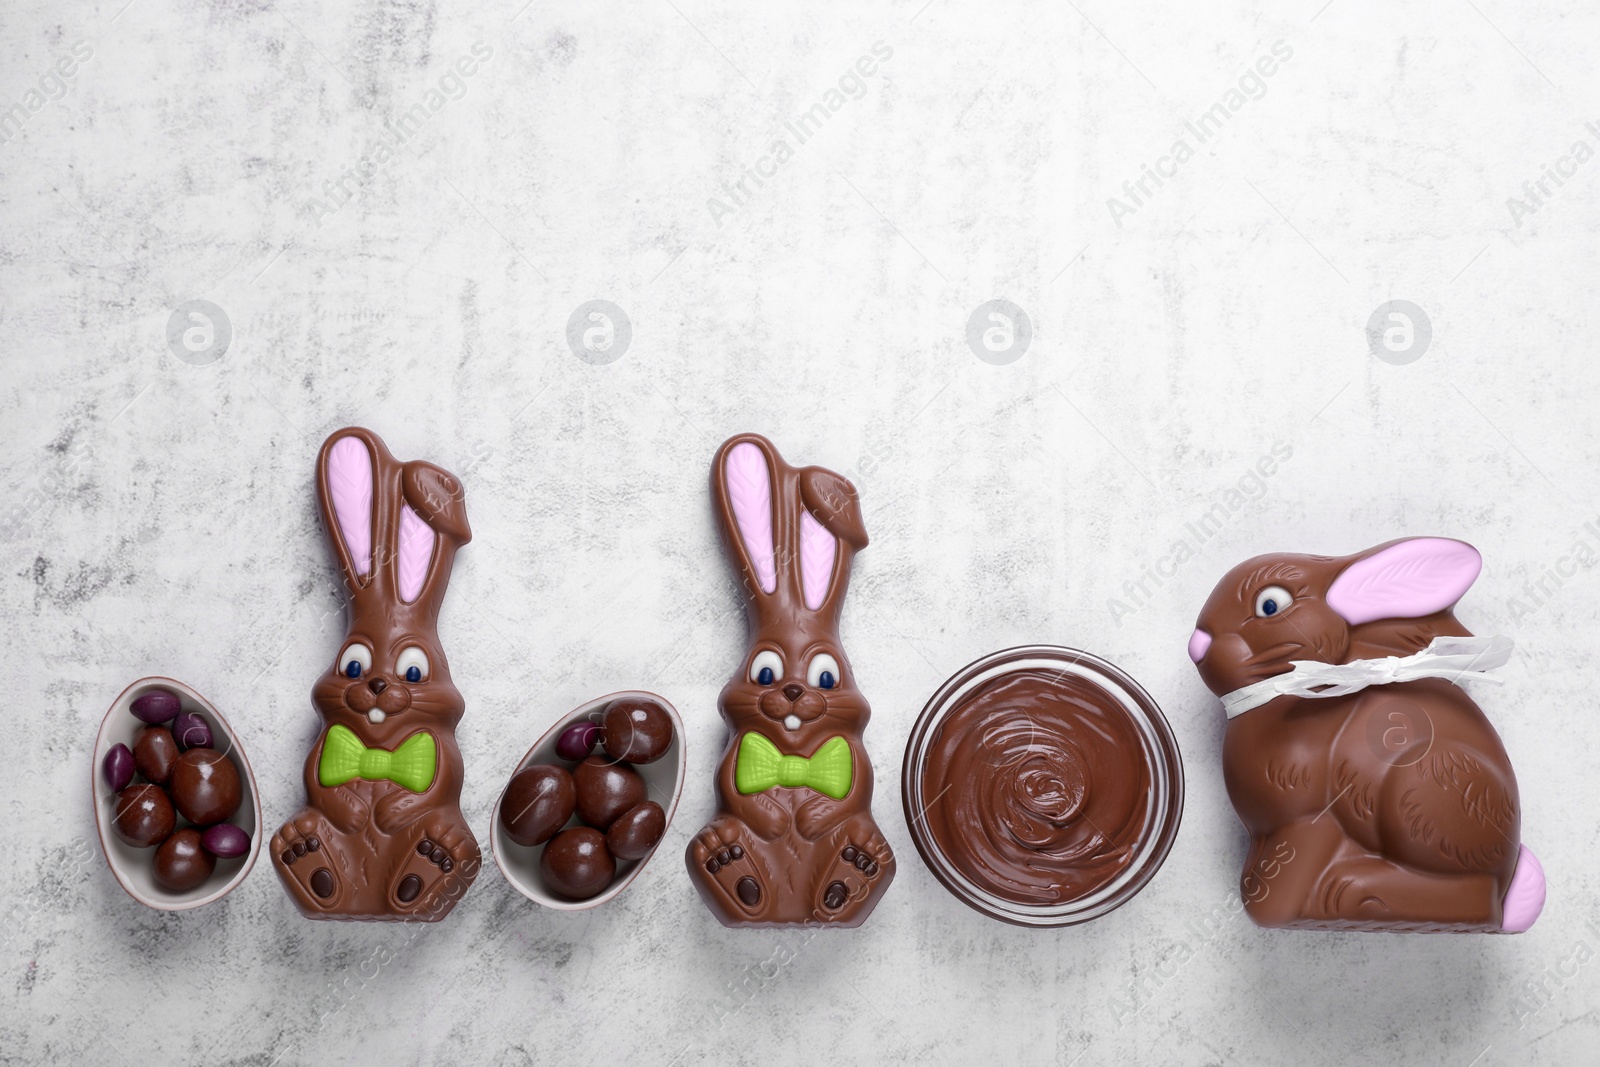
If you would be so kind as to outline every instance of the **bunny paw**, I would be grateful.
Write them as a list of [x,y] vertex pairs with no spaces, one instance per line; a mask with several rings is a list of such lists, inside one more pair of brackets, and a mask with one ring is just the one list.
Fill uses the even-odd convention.
[[830,918],[840,912],[847,904],[864,899],[871,894],[875,886],[887,876],[892,877],[894,858],[888,844],[877,831],[873,830],[862,844],[846,837],[827,872],[821,880],[819,918]]
[[724,896],[746,914],[754,915],[766,896],[760,870],[742,843],[743,829],[735,820],[716,819],[691,840],[690,859],[692,865],[710,876],[708,881],[719,888]]
[[328,832],[319,814],[307,808],[284,824],[271,840],[270,851],[283,879],[300,889],[300,898],[321,908],[333,908],[338,901],[340,881],[334,869],[337,865],[327,853]]
[[475,879],[481,860],[478,846],[469,829],[462,823],[425,821],[400,863],[390,894],[391,900],[397,911],[423,915],[427,919],[442,918]]

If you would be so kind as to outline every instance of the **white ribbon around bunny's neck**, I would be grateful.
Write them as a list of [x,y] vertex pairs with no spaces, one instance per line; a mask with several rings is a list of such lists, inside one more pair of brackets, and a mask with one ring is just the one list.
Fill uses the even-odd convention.
[[1457,683],[1468,678],[1500,683],[1503,679],[1491,673],[1508,663],[1515,643],[1509,636],[1435,637],[1426,649],[1409,656],[1360,659],[1342,665],[1303,660],[1291,662],[1292,670],[1227,693],[1220,698],[1229,720],[1284,695],[1316,699],[1348,695],[1371,686],[1431,678],[1445,678]]

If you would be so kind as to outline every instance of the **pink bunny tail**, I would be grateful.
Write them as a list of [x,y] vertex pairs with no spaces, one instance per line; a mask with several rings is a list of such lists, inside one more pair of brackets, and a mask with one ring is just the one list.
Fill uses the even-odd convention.
[[838,541],[814,517],[809,511],[802,511],[800,525],[800,555],[802,586],[805,605],[808,610],[817,610],[826,599],[831,583]]
[[742,542],[762,590],[770,594],[776,590],[775,555],[772,522],[770,473],[765,456],[759,447],[747,440],[729,450],[725,462],[725,480],[729,499]]
[[326,480],[339,531],[352,565],[360,577],[365,578],[371,572],[373,471],[371,454],[365,443],[355,436],[346,436],[337,441],[329,450],[326,467]]
[[1541,864],[1527,846],[1519,846],[1519,860],[1503,904],[1502,932],[1520,933],[1529,929],[1540,915],[1546,899],[1546,879]]
[[402,601],[412,604],[420,594],[430,567],[436,534],[410,506],[402,506],[400,514],[399,541],[397,556],[397,571],[399,594]]

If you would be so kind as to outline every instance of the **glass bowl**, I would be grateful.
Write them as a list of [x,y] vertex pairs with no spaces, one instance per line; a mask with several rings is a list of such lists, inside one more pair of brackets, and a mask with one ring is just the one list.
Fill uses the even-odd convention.
[[[946,681],[929,700],[912,729],[905,752],[902,777],[902,800],[914,843],[931,872],[956,898],[989,917],[1027,927],[1061,927],[1087,922],[1114,910],[1138,893],[1157,872],[1173,844],[1182,814],[1184,786],[1181,756],[1169,724],[1149,693],[1123,671],[1090,653],[1060,646],[1032,645],[998,651],[973,662]],[[1116,874],[1079,897],[1048,904],[1010,898],[968,876],[947,853],[927,815],[930,806],[942,802],[943,796],[925,796],[928,757],[948,716],[981,687],[1021,672],[1060,678],[1062,687],[1087,688],[1108,699],[1104,714],[1125,713],[1149,779],[1142,821]],[[1092,780],[1096,768],[1090,763],[1085,781]],[[993,791],[993,780],[982,786]]]

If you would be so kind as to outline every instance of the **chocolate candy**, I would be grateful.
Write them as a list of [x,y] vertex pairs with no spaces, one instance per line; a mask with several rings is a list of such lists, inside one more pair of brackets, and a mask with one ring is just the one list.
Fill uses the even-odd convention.
[[594,896],[609,886],[615,874],[616,864],[607,847],[605,837],[593,827],[579,826],[562,831],[545,846],[540,861],[540,869],[546,883],[553,892],[572,899],[584,899]]
[[170,787],[173,802],[185,819],[200,826],[208,826],[225,821],[238,809],[243,794],[237,769],[226,755],[209,748],[196,748],[183,753],[178,759],[172,771]]
[[231,823],[220,823],[207,828],[201,835],[202,844],[206,851],[219,858],[236,858],[248,853],[250,846],[250,836],[245,830]]
[[107,751],[102,763],[102,771],[105,782],[113,792],[119,792],[130,784],[136,769],[136,762],[132,753],[125,744],[117,743]]
[[793,468],[760,436],[744,433],[725,442],[711,464],[712,507],[747,610],[749,646],[719,697],[719,711],[730,732],[716,775],[717,815],[691,841],[686,852],[687,869],[698,893],[720,922],[729,926],[858,925],[866,919],[895,876],[895,860],[872,815],[872,780],[863,734],[871,713],[840,643],[839,621],[854,555],[868,543],[856,490],[847,479],[820,467]]
[[562,767],[545,764],[523,768],[510,780],[501,803],[500,817],[503,828],[513,841],[523,846],[536,846],[552,838],[572,817],[576,803],[576,788],[572,775]]
[[179,758],[180,752],[169,730],[163,726],[145,726],[136,737],[133,754],[137,770],[148,781],[162,785],[167,784],[173,767]]
[[181,709],[179,698],[169,690],[161,689],[151,689],[132,701],[130,705],[131,713],[145,723],[157,725],[169,722],[177,716]]
[[462,482],[431,462],[396,460],[378,436],[365,428],[343,428],[326,438],[316,462],[316,487],[324,529],[347,594],[348,632],[322,663],[311,694],[323,731],[306,770],[307,804],[277,829],[270,842],[271,862],[299,910],[308,918],[437,921],[450,914],[480,872],[480,849],[460,806],[463,764],[455,733],[465,708],[438,636],[439,614],[457,550],[471,540]]
[[576,789],[576,807],[580,820],[603,833],[619,815],[646,800],[647,788],[643,779],[635,769],[625,764],[616,763],[604,756],[594,755],[580,763],[572,774]]
[[625,860],[638,860],[648,855],[659,842],[666,828],[665,814],[660,805],[653,801],[646,801],[621,814],[611,825],[606,834],[607,848],[615,858]]
[[673,723],[666,710],[654,702],[632,698],[623,698],[610,703],[602,717],[601,734],[604,750],[615,760],[641,764],[653,762],[665,754],[673,739]]
[[151,784],[135,784],[118,793],[115,799],[114,830],[122,840],[133,847],[144,848],[159,844],[173,833],[176,822],[176,814],[167,793],[159,786]]
[[213,741],[210,726],[201,715],[193,713],[181,713],[174,720],[171,727],[172,735],[180,750],[185,751],[195,748],[211,748]]
[[[1202,608],[1187,649],[1206,685],[1222,698],[1228,716],[1222,748],[1224,784],[1252,839],[1241,883],[1244,910],[1261,926],[1306,929],[1478,932],[1522,932],[1532,925],[1545,903],[1545,879],[1539,861],[1520,841],[1520,796],[1510,759],[1488,718],[1457,681],[1504,663],[1512,650],[1509,638],[1474,638],[1452,612],[1479,575],[1483,561],[1472,545],[1444,538],[1418,536],[1342,557],[1278,554],[1256,557],[1227,572]],[[1336,689],[1326,672],[1339,667]]]
[[592,752],[601,729],[595,722],[583,721],[571,725],[562,732],[556,743],[556,752],[559,758],[576,762],[587,758]]
[[203,847],[201,832],[191,827],[177,831],[165,840],[157,850],[153,862],[153,875],[158,884],[172,892],[186,892],[202,885],[215,869],[216,858]]

